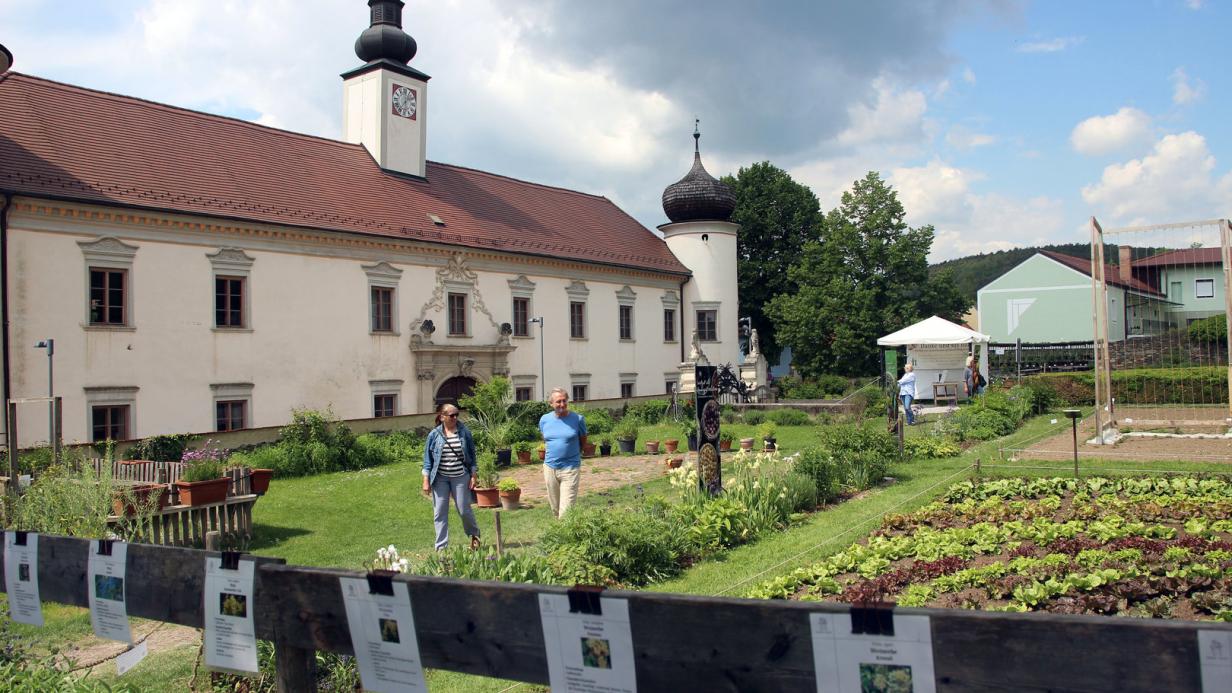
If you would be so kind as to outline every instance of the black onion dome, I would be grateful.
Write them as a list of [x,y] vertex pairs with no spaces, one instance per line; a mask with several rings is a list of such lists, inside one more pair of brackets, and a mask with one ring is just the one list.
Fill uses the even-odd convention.
[[414,39],[402,30],[401,14],[404,3],[400,0],[369,0],[371,22],[370,27],[363,31],[355,43],[355,51],[360,60],[367,62],[384,59],[406,64],[413,58],[417,51],[417,45]]
[[695,153],[693,166],[683,178],[667,187],[662,196],[662,203],[665,214],[673,223],[704,220],[714,220],[727,221],[733,212],[736,202],[734,193],[729,186],[711,176],[705,169],[701,162],[698,144],[700,133],[695,130]]

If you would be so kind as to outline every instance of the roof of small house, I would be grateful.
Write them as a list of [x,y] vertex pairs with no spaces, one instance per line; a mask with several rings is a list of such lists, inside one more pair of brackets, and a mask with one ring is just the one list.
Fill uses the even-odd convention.
[[[1117,265],[1104,264],[1104,278],[1108,284],[1154,296],[1164,296],[1162,293],[1147,283],[1136,278],[1122,279]],[[1047,250],[1039,250],[1038,253],[1082,273],[1087,276],[1091,276],[1091,261],[1089,260]]]
[[1222,264],[1221,248],[1190,248],[1166,251],[1134,261],[1132,264],[1134,268],[1158,266],[1191,265]]
[[[671,252],[665,242],[605,197],[534,183],[455,165],[427,162],[426,180],[382,170],[362,145],[295,133],[242,121],[10,72],[0,75],[0,189],[27,195],[405,239],[411,241],[511,252],[681,274],[690,273]],[[445,222],[440,227],[429,214]]]

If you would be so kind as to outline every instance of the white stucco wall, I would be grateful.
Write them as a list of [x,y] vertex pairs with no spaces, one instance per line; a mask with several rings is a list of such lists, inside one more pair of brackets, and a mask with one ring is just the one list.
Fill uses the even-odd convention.
[[716,221],[699,221],[666,224],[659,227],[669,247],[679,260],[693,272],[693,277],[684,287],[684,304],[682,308],[685,319],[684,340],[688,343],[696,326],[696,311],[700,303],[703,308],[717,303],[717,342],[702,342],[701,347],[712,364],[738,364],[740,357],[738,329],[737,233],[740,226],[732,223]]
[[[619,397],[622,374],[636,373],[635,395],[664,393],[664,375],[680,362],[680,343],[663,341],[663,295],[679,291],[680,276],[505,254],[420,246],[399,241],[320,234],[276,227],[212,226],[208,220],[152,214],[136,217],[99,208],[26,202],[10,216],[11,375],[13,397],[43,396],[46,392],[46,354],[31,347],[38,339],[56,339],[56,392],[65,398],[64,429],[66,442],[89,440],[87,387],[135,388],[130,433],[135,437],[174,432],[214,431],[215,385],[252,384],[248,426],[281,426],[293,407],[330,408],[342,419],[372,416],[372,381],[394,381],[401,414],[428,410],[439,383],[463,372],[460,365],[436,369],[430,381],[419,380],[410,340],[421,317],[438,325],[432,342],[465,350],[499,344],[499,325],[512,319],[511,281],[521,276],[534,283],[530,315],[546,317],[544,360],[546,387],[569,387],[586,373],[590,398]],[[129,275],[129,327],[116,329],[87,326],[87,267],[80,242],[91,242],[108,236],[136,249]],[[207,256],[222,248],[240,249],[253,260],[247,282],[247,330],[214,328],[214,267]],[[429,306],[449,264],[459,262],[475,279],[468,310],[469,336],[448,337],[444,305]],[[382,262],[402,272],[396,286],[394,335],[374,334],[369,331],[369,276],[363,267]],[[512,339],[507,374],[540,382],[539,326],[531,324],[531,336]],[[587,339],[569,339],[569,287],[577,281],[587,286]],[[33,404],[22,409],[19,430],[22,445],[48,439],[46,409]],[[618,293],[627,285],[634,293],[634,340],[618,340]],[[734,273],[730,311],[719,319],[725,342],[735,344]]]

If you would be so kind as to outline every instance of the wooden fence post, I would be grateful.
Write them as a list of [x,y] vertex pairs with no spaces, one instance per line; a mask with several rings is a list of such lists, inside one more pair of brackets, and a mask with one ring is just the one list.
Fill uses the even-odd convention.
[[275,640],[275,662],[277,677],[277,690],[281,693],[299,693],[318,690],[316,684],[316,662],[315,651],[291,646]]

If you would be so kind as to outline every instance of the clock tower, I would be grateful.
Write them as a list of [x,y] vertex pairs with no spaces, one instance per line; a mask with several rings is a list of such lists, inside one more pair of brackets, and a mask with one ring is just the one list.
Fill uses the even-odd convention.
[[387,170],[425,178],[427,83],[431,77],[407,65],[417,50],[416,42],[402,30],[402,0],[369,0],[370,26],[356,39],[355,52],[365,64],[341,75],[344,81],[344,140],[354,143],[362,143],[380,166]]

